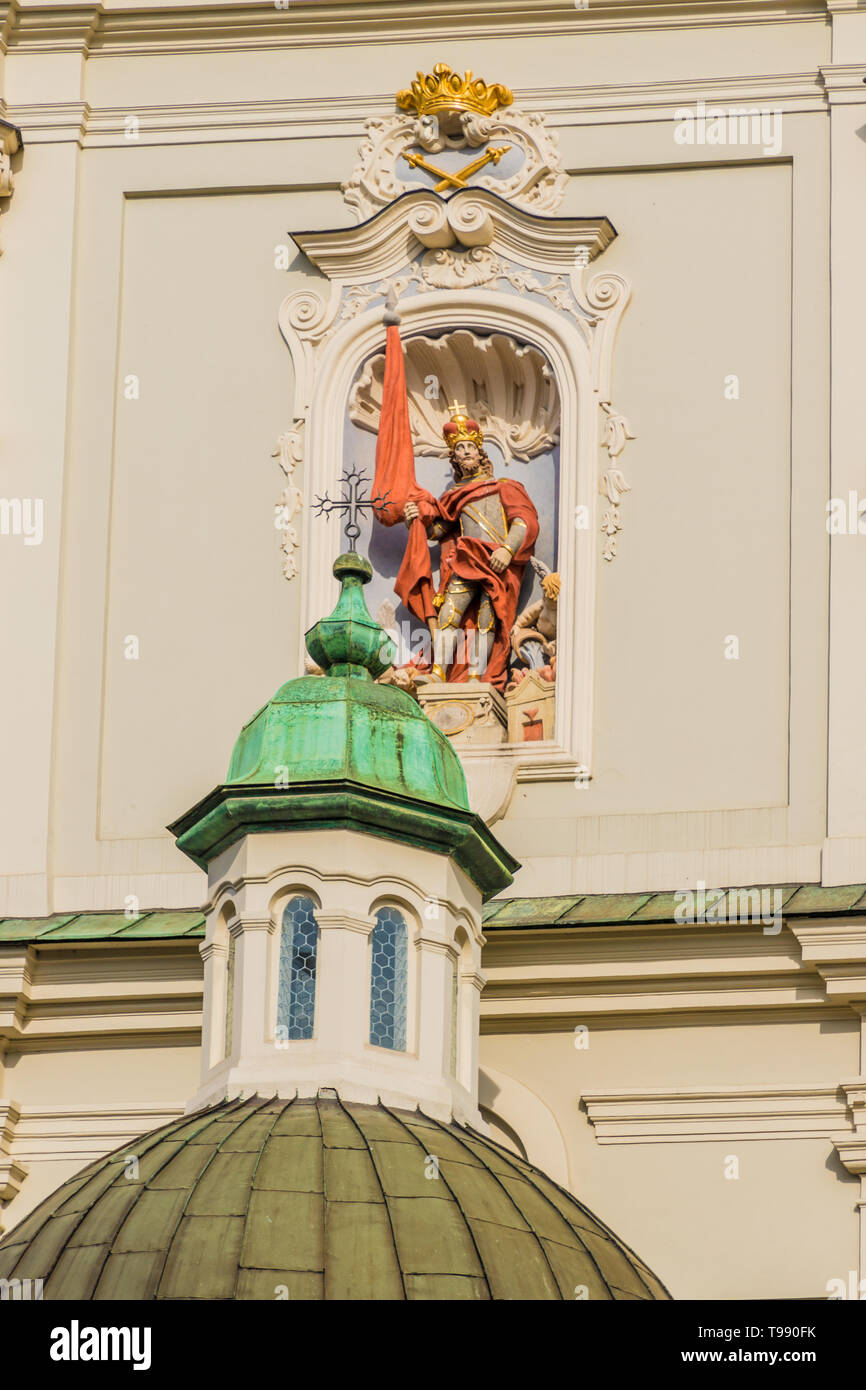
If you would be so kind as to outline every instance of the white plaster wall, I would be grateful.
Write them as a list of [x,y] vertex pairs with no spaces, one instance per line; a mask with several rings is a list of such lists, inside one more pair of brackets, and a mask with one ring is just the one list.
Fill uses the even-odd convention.
[[[52,59],[20,44],[6,58],[7,109],[27,141],[14,196],[1,220],[0,319],[12,324],[4,426],[18,492],[46,497],[48,531],[42,548],[0,545],[14,604],[4,725],[12,729],[0,871],[7,913],[118,905],[131,892],[147,907],[201,902],[204,878],[176,852],[163,826],[222,777],[238,726],[295,670],[303,580],[283,581],[272,509],[283,482],[271,450],[290,421],[291,366],[275,325],[279,303],[312,269],[274,270],[273,251],[290,230],[349,223],[337,186],[351,171],[365,113],[390,110],[392,92],[443,56],[480,70],[478,39],[446,31],[434,42],[396,31],[380,44],[365,26],[325,39],[311,14],[289,44],[278,25],[255,49],[229,39],[215,50],[146,51],[109,16],[99,57]],[[526,862],[515,892],[667,888],[696,878],[748,882],[819,877],[826,824],[828,543],[822,517],[830,479],[827,447],[829,139],[818,66],[856,53],[856,35],[834,56],[820,16],[749,25],[677,19],[658,25],[583,24],[578,12],[556,31],[529,33],[510,19],[483,40],[483,72],[512,83],[522,104],[548,109],[572,177],[562,212],[609,214],[620,235],[599,266],[628,274],[634,289],[615,350],[614,399],[638,433],[621,460],[629,483],[617,560],[598,574],[593,783],[580,792],[568,783],[519,786],[498,833]],[[675,105],[722,98],[784,106],[783,147],[776,163],[759,150],[677,146],[672,137]],[[861,835],[856,811],[848,815],[852,715],[839,693],[834,842]],[[855,594],[841,555],[833,608],[843,631]],[[857,686],[850,650],[839,649],[840,684]],[[857,245],[857,208],[840,200],[851,233],[838,254]],[[845,106],[838,136],[850,145],[858,107]],[[724,376],[740,376],[740,400],[724,400]],[[740,661],[724,661],[726,635],[740,637]],[[126,375],[139,376],[140,400],[123,399]],[[140,660],[124,660],[124,636],[140,639]],[[127,116],[139,119],[139,139],[124,138]]]

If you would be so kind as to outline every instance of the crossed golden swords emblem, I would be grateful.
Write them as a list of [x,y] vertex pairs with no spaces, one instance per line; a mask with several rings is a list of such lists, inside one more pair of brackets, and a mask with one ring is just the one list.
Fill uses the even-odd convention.
[[504,154],[510,150],[510,144],[499,147],[492,147],[457,173],[450,174],[428,161],[424,156],[407,152],[404,156],[410,167],[419,167],[434,175],[440,180],[434,187],[434,191],[438,193],[449,187],[460,188],[466,187],[468,178],[490,163],[497,164]]

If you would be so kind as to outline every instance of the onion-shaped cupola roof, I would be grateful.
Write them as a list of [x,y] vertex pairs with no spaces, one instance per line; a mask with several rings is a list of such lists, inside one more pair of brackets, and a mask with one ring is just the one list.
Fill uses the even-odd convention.
[[594,1214],[531,1165],[466,1127],[376,1105],[348,1104],[322,1094],[313,1099],[233,1101],[171,1123],[91,1165],[70,1179],[0,1241],[0,1278],[43,1279],[43,1297],[48,1300],[321,1299],[550,1300],[668,1299],[670,1294],[646,1266]]
[[256,831],[342,825],[448,853],[487,898],[511,883],[516,863],[469,808],[464,772],[454,748],[405,691],[375,681],[394,660],[394,645],[368,612],[362,589],[373,573],[367,558],[350,552],[337,558],[333,570],[342,587],[334,612],[314,625],[306,635],[307,650],[325,674],[290,680],[244,726],[235,744],[226,782],[170,827],[181,849],[201,867],[245,834]]

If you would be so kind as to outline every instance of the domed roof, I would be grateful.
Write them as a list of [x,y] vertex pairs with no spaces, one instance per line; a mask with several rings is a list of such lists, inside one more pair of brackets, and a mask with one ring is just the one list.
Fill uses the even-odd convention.
[[640,1260],[584,1206],[525,1161],[457,1123],[440,1124],[419,1112],[344,1102],[331,1091],[313,1099],[253,1099],[231,1101],[170,1123],[89,1166],[68,1181],[0,1242],[0,1278],[44,1279],[44,1299],[302,1299],[364,1300],[377,1299],[666,1299],[671,1296]]
[[470,811],[463,768],[454,747],[407,693],[394,686],[377,684],[375,678],[386,671],[395,654],[393,644],[366,608],[362,588],[373,573],[368,559],[353,553],[339,556],[333,567],[342,589],[334,611],[311,628],[306,637],[308,651],[326,674],[289,680],[245,725],[236,741],[226,782],[170,827],[183,851],[202,867],[248,831],[341,823],[451,854],[487,898],[510,883],[518,863],[496,842],[482,821]]
[[244,726],[234,747],[226,785],[290,785],[306,781],[326,782],[343,779],[447,807],[469,810],[465,778],[460,760],[448,738],[429,720],[411,695],[395,686],[377,684],[374,678],[386,672],[396,653],[392,643],[367,610],[361,587],[372,575],[369,560],[347,553],[336,560],[333,573],[342,580],[342,592],[334,612],[306,633],[307,651],[326,673],[323,677],[307,676],[287,682]]

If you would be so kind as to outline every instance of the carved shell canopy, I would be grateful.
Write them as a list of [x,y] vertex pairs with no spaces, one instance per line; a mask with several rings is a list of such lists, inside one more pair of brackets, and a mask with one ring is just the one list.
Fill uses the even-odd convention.
[[[416,454],[443,457],[448,453],[441,429],[450,416],[449,403],[457,399],[479,423],[486,439],[500,447],[506,465],[515,459],[525,462],[555,445],[559,435],[559,399],[551,369],[540,351],[501,334],[480,337],[463,328],[438,338],[417,337],[404,340],[404,347],[410,422]],[[374,433],[378,431],[383,389],[385,358],[384,351],[367,361],[350,395],[349,414],[354,424]]]

